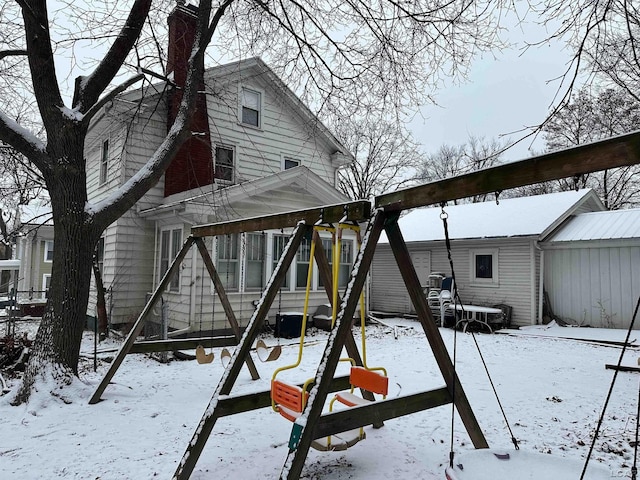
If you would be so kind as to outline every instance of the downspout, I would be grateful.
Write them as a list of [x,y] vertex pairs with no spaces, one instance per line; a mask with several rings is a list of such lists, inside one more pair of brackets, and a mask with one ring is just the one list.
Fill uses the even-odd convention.
[[154,252],[153,269],[152,288],[152,292],[154,292],[156,288],[156,284],[158,263],[158,252],[159,248],[158,241],[158,222],[159,221],[155,220],[154,225]]
[[544,250],[540,246],[536,239],[533,244],[536,250],[540,251],[540,273],[538,281],[539,282],[538,293],[538,310],[536,318],[535,324],[542,324],[543,316],[544,289],[544,269],[545,259]]

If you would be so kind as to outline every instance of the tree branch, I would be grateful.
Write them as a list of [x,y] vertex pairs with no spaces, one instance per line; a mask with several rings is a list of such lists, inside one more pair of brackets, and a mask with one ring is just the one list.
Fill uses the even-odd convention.
[[119,34],[107,53],[99,64],[89,77],[77,79],[73,102],[73,107],[82,112],[88,111],[97,101],[99,97],[119,71],[138,38],[146,20],[151,6],[151,0],[136,0],[131,9],[128,17]]
[[32,161],[41,172],[48,168],[47,159],[45,152],[46,145],[29,131],[21,126],[5,114],[0,111],[0,141],[9,144],[17,151]]
[[111,101],[119,94],[125,91],[129,87],[145,78],[143,74],[138,74],[119,85],[112,90],[93,105],[87,112],[83,117],[83,121],[88,124],[92,118],[96,115],[104,105]]
[[88,213],[93,215],[97,226],[106,227],[135,204],[152,186],[156,184],[170,163],[182,144],[191,134],[189,126],[189,121],[195,108],[195,102],[203,78],[204,52],[214,33],[220,20],[228,6],[236,0],[227,0],[218,7],[209,25],[209,19],[211,11],[211,0],[201,0],[199,8],[197,30],[192,54],[189,58],[187,76],[180,106],[175,119],[166,137],[144,167],[141,169],[120,188],[112,193],[109,197],[90,207]]
[[0,60],[10,56],[27,56],[28,52],[25,50],[3,50],[5,51],[0,51]]

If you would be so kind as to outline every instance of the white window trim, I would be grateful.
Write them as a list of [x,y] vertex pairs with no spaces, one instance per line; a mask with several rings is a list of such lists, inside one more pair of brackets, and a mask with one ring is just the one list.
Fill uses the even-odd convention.
[[[499,248],[483,248],[481,249],[469,249],[470,259],[470,286],[478,286],[495,287],[499,286]],[[492,278],[476,278],[476,255],[492,255]]]
[[[108,137],[102,141],[100,152],[99,184],[100,185],[107,183],[109,174],[109,165],[111,145],[110,139]],[[105,144],[107,145],[106,158],[105,157]]]
[[[172,252],[174,251],[173,238],[173,232],[177,230],[181,230],[181,243],[178,247],[176,254],[178,254],[184,243],[184,225],[175,224],[177,225],[165,226],[160,228],[159,240],[158,263],[158,281],[159,283],[166,272],[162,273],[162,233],[169,230],[169,257],[167,268],[167,272],[176,257],[172,257]],[[181,279],[181,268],[176,272],[178,286],[172,289],[172,283],[170,280],[165,290],[168,293],[180,293],[182,284]]]
[[[229,185],[234,185],[236,181],[238,160],[237,157],[237,150],[236,146],[228,143],[222,142],[215,142],[213,146],[213,159],[214,165],[213,165],[215,181],[216,184]],[[217,160],[216,155],[216,148],[222,148],[231,150],[233,152],[232,175],[232,179],[228,180],[215,177],[216,164]]]
[[[246,86],[240,85],[238,92],[238,123],[244,127],[255,129],[262,130],[263,123],[264,109],[264,90],[251,86]],[[259,94],[258,126],[257,126],[243,122],[243,90],[245,90]]]
[[[46,263],[52,263],[53,259],[49,259],[46,257],[48,257],[47,253],[51,250],[52,252],[55,247],[54,242],[53,240],[45,240],[44,243],[44,247],[43,262]],[[51,246],[51,248],[48,247]]]
[[[49,279],[51,278],[51,274],[43,274],[42,278],[41,289],[41,290],[45,292],[47,291],[46,284],[47,279]],[[43,297],[46,296],[46,292],[44,296],[43,294]]]

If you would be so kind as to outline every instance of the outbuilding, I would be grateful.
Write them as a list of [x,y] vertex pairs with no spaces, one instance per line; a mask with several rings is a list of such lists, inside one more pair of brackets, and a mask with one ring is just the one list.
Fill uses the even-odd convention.
[[[480,305],[506,304],[512,307],[511,325],[515,326],[536,324],[542,322],[542,253],[540,242],[553,233],[569,218],[582,213],[604,211],[604,205],[590,188],[528,197],[512,198],[496,201],[416,209],[400,219],[399,224],[421,284],[427,287],[429,274],[434,271],[452,275],[445,241],[442,214],[446,213],[448,230],[451,243],[451,256],[455,271],[457,285],[463,302]],[[369,307],[371,311],[401,314],[415,313],[386,238],[382,235],[372,263]]]

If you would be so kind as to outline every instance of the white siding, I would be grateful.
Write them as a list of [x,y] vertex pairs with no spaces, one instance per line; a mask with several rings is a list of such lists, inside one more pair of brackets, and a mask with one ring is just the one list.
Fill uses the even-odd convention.
[[[533,239],[515,239],[468,241],[452,241],[452,256],[458,288],[463,302],[472,304],[491,305],[502,303],[513,306],[512,325],[528,325],[536,322],[533,313],[537,312],[536,285],[531,285],[532,271],[531,251]],[[377,248],[372,266],[371,295],[371,309],[396,313],[407,313],[413,311],[403,281],[388,244],[380,244]],[[499,285],[475,285],[470,281],[471,263],[471,249],[497,249]],[[407,245],[411,252],[428,251],[431,256],[431,271],[452,274],[444,242],[412,242]]]
[[[281,170],[283,156],[296,159],[330,184],[335,185],[335,169],[331,164],[331,151],[325,140],[320,140],[320,132],[316,130],[316,125],[309,122],[293,109],[288,101],[283,100],[281,93],[273,88],[267,81],[269,77],[252,75],[242,78],[237,74],[207,80],[207,90],[216,94],[207,96],[212,143],[219,142],[236,147],[237,173],[236,184],[275,173]],[[259,129],[240,124],[238,120],[238,96],[241,85],[262,92],[262,123]]]
[[567,321],[581,325],[590,325],[596,327],[628,328],[640,291],[640,246],[609,246],[603,245],[580,248],[578,243],[572,247],[545,250],[545,288],[548,293],[554,314]]

